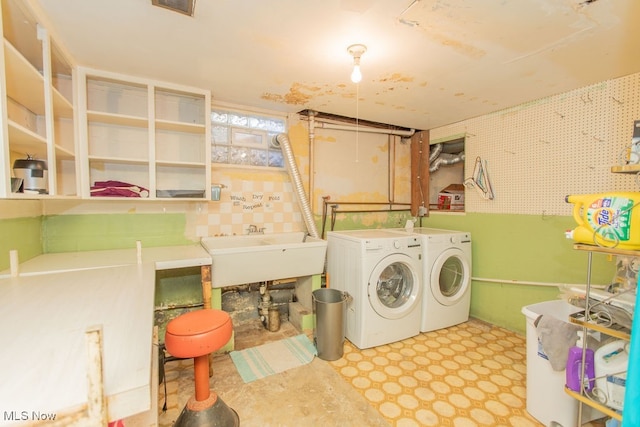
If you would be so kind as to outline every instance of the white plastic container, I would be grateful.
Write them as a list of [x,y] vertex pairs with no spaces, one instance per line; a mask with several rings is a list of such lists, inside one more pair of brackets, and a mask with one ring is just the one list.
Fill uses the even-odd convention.
[[[566,377],[565,370],[555,372],[541,346],[534,323],[539,316],[551,316],[568,323],[569,315],[581,310],[563,300],[553,300],[523,307],[521,311],[526,317],[526,343],[527,355],[526,406],[527,412],[547,427],[577,427],[578,407],[578,401],[564,392]],[[583,404],[583,422],[587,422],[604,416],[605,415]]]
[[623,340],[617,340],[603,346],[596,350],[594,358],[595,363],[596,386],[606,397],[606,405],[622,412],[623,408],[629,353],[628,355],[628,342]]

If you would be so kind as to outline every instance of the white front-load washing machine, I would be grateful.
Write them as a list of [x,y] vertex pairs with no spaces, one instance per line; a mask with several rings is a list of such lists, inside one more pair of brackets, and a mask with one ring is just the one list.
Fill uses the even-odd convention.
[[327,287],[347,292],[351,298],[347,305],[345,328],[345,337],[361,350],[398,341],[420,334],[422,292],[422,249],[419,237],[380,229],[335,231],[327,232]]

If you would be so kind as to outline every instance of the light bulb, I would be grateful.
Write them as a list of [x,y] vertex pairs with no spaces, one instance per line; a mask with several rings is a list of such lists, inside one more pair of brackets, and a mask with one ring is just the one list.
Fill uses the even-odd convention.
[[359,64],[355,64],[353,70],[351,74],[351,81],[354,83],[359,83],[362,79],[362,75]]
[[354,44],[347,48],[348,53],[353,57],[353,62],[354,66],[350,77],[353,83],[359,83],[362,79],[362,74],[360,68],[360,59],[363,53],[366,52],[366,46],[359,44]]

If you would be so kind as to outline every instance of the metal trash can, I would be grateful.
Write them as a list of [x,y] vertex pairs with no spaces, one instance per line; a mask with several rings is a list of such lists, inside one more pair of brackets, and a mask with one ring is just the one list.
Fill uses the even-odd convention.
[[314,342],[317,349],[318,355],[321,359],[329,361],[340,359],[343,355],[343,349],[345,333],[344,324],[347,296],[344,292],[335,289],[325,288],[321,288],[312,292],[313,308],[316,318],[316,325],[314,331]]

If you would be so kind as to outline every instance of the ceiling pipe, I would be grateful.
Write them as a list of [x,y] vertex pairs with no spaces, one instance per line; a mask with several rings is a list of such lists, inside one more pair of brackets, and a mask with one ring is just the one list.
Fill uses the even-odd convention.
[[315,133],[314,129],[315,127],[315,113],[311,113],[309,117],[308,132],[309,130],[309,209],[313,214],[314,208],[314,194],[315,184],[314,155],[315,147],[314,149]]
[[320,128],[337,130],[352,131],[356,131],[370,133],[374,133],[399,136],[404,138],[408,138],[414,135],[416,131],[415,129],[405,130],[396,130],[380,128],[363,127],[357,126],[342,125],[323,122],[316,120],[315,127]]

